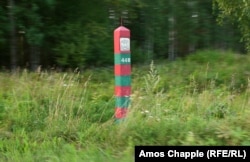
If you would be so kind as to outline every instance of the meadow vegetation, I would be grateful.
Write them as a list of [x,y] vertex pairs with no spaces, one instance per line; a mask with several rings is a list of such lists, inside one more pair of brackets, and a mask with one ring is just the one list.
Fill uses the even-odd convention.
[[30,72],[24,69],[13,74],[0,71],[0,161],[11,162],[44,162],[66,162],[70,161],[78,162],[82,161],[93,162],[101,161],[116,162],[132,162],[134,154],[134,145],[141,145],[250,145],[250,59],[249,55],[242,55],[227,51],[220,51],[204,50],[172,62],[161,60],[156,60],[140,65],[132,65],[132,92],[128,115],[124,121],[118,124],[114,120],[114,108],[115,103],[114,92],[114,80],[113,67],[68,71],[59,73],[51,69],[38,72]]

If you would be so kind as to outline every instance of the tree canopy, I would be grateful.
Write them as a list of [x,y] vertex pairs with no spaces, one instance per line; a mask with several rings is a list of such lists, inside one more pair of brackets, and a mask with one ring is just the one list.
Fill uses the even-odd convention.
[[[124,26],[128,27],[131,31],[132,63],[142,62],[153,59],[168,59],[173,60],[178,57],[183,57],[199,49],[210,48],[228,49],[240,52],[245,52],[244,44],[240,42],[241,37],[246,42],[246,46],[249,51],[249,25],[249,0],[230,1],[222,0],[168,0],[170,1],[162,0],[105,0],[101,1],[97,0],[73,0],[69,1],[63,0],[8,0],[0,2],[0,68],[11,68],[24,67],[33,70],[40,66],[47,68],[53,66],[65,68],[81,68],[94,66],[113,65],[113,32],[120,24],[120,18],[122,17]],[[222,25],[217,24],[218,16],[224,20]],[[232,21],[236,22],[234,25]]]
[[222,23],[223,19],[228,18],[233,22],[237,24],[242,34],[242,40],[246,42],[246,47],[249,52],[250,52],[250,1],[248,0],[239,0],[235,1],[221,0],[215,0],[216,6],[217,4],[220,11],[219,16],[220,23],[221,21]]

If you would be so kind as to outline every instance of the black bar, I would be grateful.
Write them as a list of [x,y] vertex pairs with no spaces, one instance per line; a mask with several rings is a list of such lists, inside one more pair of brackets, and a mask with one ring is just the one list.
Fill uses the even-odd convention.
[[250,159],[250,146],[135,146],[135,162],[166,162],[187,161],[199,161],[199,162],[219,160],[233,160],[238,162],[243,161],[249,161]]

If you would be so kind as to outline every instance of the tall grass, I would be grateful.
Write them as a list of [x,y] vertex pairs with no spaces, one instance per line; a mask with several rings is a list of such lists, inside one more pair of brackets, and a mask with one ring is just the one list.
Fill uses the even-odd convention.
[[236,55],[230,52],[208,51],[201,51],[184,59],[173,62],[153,60],[150,65],[132,65],[132,87],[131,102],[128,115],[123,123],[117,124],[113,121],[115,99],[113,95],[114,88],[113,69],[109,68],[61,73],[50,71],[44,71],[37,73],[31,73],[24,70],[15,74],[0,73],[0,161],[14,162],[33,161],[86,161],[90,162],[103,161],[133,161],[133,150],[135,145],[250,145],[250,123],[248,119],[250,113],[250,61],[249,56]]

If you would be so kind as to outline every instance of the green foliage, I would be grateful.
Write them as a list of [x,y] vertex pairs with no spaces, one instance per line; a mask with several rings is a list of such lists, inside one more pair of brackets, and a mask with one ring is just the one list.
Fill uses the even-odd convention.
[[[229,49],[234,51],[245,52],[245,49],[239,41],[241,37],[239,33],[243,32],[243,40],[248,42],[249,34],[249,6],[248,1],[240,0],[240,3],[222,1],[218,1],[218,5],[212,6],[212,0],[168,0],[136,0],[132,1],[122,0],[105,0],[101,1],[95,0],[90,1],[84,0],[59,1],[53,0],[33,0],[31,1],[25,0],[14,1],[14,6],[7,6],[8,1],[4,1],[0,2],[0,40],[1,66],[11,67],[10,59],[14,67],[25,67],[30,66],[32,70],[40,65],[44,67],[58,66],[63,69],[74,68],[82,69],[86,67],[113,65],[113,31],[122,24],[120,20],[121,16],[123,20],[123,25],[129,28],[131,32],[131,44],[132,64],[143,63],[156,59],[168,58],[172,52],[174,58],[187,56],[197,50],[209,48]],[[218,15],[223,17],[233,15],[225,20],[221,27],[216,21]],[[238,24],[232,24],[230,19],[236,20]],[[11,14],[16,19],[11,19]],[[10,41],[10,35],[12,35],[12,41]],[[236,28],[239,23],[240,29]],[[12,56],[10,51],[13,51]]]
[[[104,26],[106,25],[94,22],[90,22],[86,27],[86,34],[88,37],[88,48],[86,52],[86,59],[89,61],[85,63],[88,66],[95,65],[93,66],[108,65],[113,65],[113,40],[113,35],[111,35],[111,33],[112,31],[106,27]],[[95,46],[92,45],[94,44]]]
[[113,119],[115,100],[113,93],[114,89],[114,77],[112,68],[98,68],[82,71],[77,70],[65,73],[58,73],[54,71],[41,71],[36,73],[25,70],[12,74],[0,72],[0,161],[10,162],[15,161],[112,161],[133,162],[134,145],[244,145],[249,145],[250,126],[249,117],[250,113],[249,108],[250,87],[249,70],[250,58],[246,55],[236,55],[231,52],[211,51],[199,51],[194,55],[172,62],[154,60],[148,65],[133,66],[132,73],[132,87],[131,102],[128,115],[124,121],[118,124]]
[[42,21],[42,16],[40,15],[40,11],[41,9],[38,1],[34,1],[30,3],[28,3],[25,1],[21,1],[15,7],[15,15],[17,15],[17,29],[18,31],[21,30],[25,32],[25,38],[27,39],[27,43],[30,45],[33,45],[42,46],[44,39],[45,34],[46,33],[42,32],[44,25],[44,24]]
[[[85,63],[85,57],[88,46],[88,38],[85,32],[81,29],[81,24],[77,23],[75,24],[67,24],[63,29],[64,32],[62,33],[60,41],[61,40],[63,40],[55,47],[55,51],[58,53],[57,58],[57,63],[62,66],[82,68]],[[81,37],[78,36],[81,35]]]
[[[6,26],[2,25],[0,27],[0,49],[1,49],[4,42],[5,41],[4,36],[4,31],[6,31]],[[6,17],[2,16],[4,15],[4,10],[2,6],[0,6],[0,18],[1,24],[5,24],[3,23],[6,22]]]
[[235,60],[236,62],[236,57],[241,57],[239,56],[238,56],[234,53],[230,52],[226,52],[223,54],[218,54],[218,52],[211,50],[202,50],[204,51],[199,51],[190,55],[186,58],[184,58],[188,61],[197,62],[195,63],[204,64],[215,64],[220,62],[230,64],[234,63]]
[[248,52],[250,51],[250,13],[250,3],[248,0],[230,1],[230,2],[226,0],[215,0],[215,5],[217,5],[221,12],[220,11],[219,17],[219,21],[222,21],[225,17],[230,19],[233,22],[237,24],[242,34],[242,40],[245,41]]

